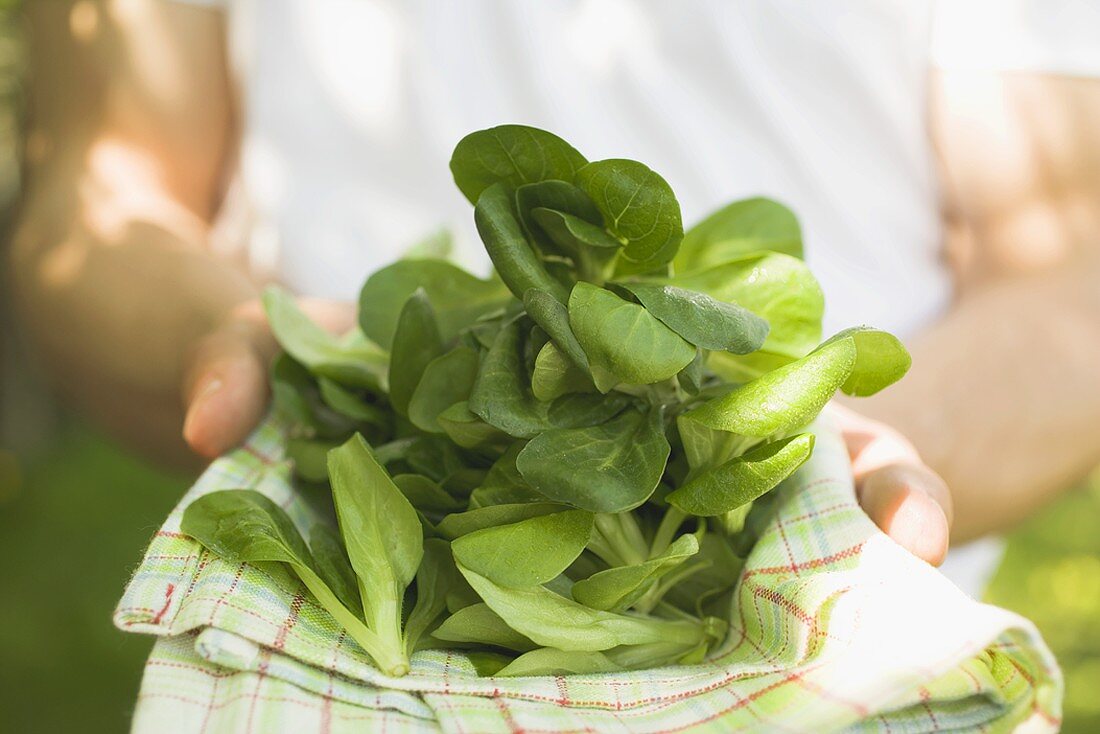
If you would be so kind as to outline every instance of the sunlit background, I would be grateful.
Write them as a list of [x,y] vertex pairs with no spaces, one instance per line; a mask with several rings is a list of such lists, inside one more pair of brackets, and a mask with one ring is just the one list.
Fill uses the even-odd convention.
[[[0,301],[0,606],[0,730],[16,732],[125,731],[139,682],[142,663],[151,643],[148,637],[118,633],[110,623],[111,610],[150,536],[189,483],[187,477],[167,475],[130,456],[75,417],[57,409],[36,377],[35,366],[21,353],[7,304]],[[1016,610],[1034,620],[1059,658],[1067,678],[1064,732],[1100,732],[1100,519],[1100,473],[1091,483],[1073,492],[1011,535],[1005,560],[987,594],[987,601]],[[0,0],[0,226],[6,234],[18,205],[21,113],[19,84],[26,71],[16,0]]]

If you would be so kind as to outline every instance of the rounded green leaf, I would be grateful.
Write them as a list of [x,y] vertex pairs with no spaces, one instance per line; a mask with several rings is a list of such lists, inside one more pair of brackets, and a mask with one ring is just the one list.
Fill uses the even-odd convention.
[[409,298],[401,311],[391,350],[388,379],[390,401],[396,411],[403,415],[407,414],[408,404],[428,364],[442,353],[444,347],[432,307],[423,289],[417,289]]
[[698,539],[693,535],[683,535],[670,544],[667,549],[656,557],[637,564],[606,569],[576,583],[572,587],[572,597],[580,603],[593,608],[617,612],[623,611],[631,606],[663,576],[697,553],[699,549]]
[[351,386],[379,389],[385,380],[385,354],[376,346],[365,341],[357,342],[339,338],[318,327],[300,310],[295,299],[286,291],[271,285],[263,293],[262,300],[267,320],[280,346],[314,375],[329,378]]
[[684,414],[680,420],[694,421],[709,428],[739,435],[760,438],[783,434],[809,423],[848,379],[856,362],[857,352],[854,339],[846,338],[828,343],[801,359],[767,373]]
[[588,283],[576,283],[569,300],[568,309],[571,328],[588,357],[597,386],[604,392],[621,383],[640,385],[658,382],[673,377],[696,357],[694,347],[641,306],[627,301],[607,290]]
[[644,273],[658,269],[672,260],[684,235],[679,204],[667,182],[658,174],[639,162],[621,159],[610,159],[589,163],[577,172],[576,183],[593,201],[602,214],[607,231],[625,244],[620,257],[619,270],[625,273]]
[[568,508],[559,504],[544,502],[528,502],[487,506],[449,515],[438,524],[437,530],[444,538],[453,539],[483,529],[511,524],[535,517],[561,512]]
[[400,313],[406,301],[419,288],[423,288],[434,309],[441,334],[446,342],[480,317],[500,308],[511,298],[507,290],[498,280],[481,280],[450,263],[438,259],[400,260],[376,272],[367,279],[361,291],[359,301],[359,323],[363,333],[370,339],[385,349],[390,349]]
[[522,300],[526,292],[533,288],[546,291],[563,303],[568,295],[565,286],[551,276],[524,234],[516,214],[510,190],[502,184],[496,184],[483,191],[477,201],[474,214],[475,224],[485,247],[501,279],[518,299]]
[[456,538],[452,543],[452,549],[456,560],[467,568],[504,586],[511,587],[535,586],[551,580],[563,572],[584,550],[591,532],[593,520],[591,513],[578,510],[566,510],[561,512],[537,516],[511,524],[482,529]]
[[699,622],[684,620],[673,620],[618,614],[589,608],[541,586],[522,588],[504,587],[458,563],[459,570],[482,599],[511,628],[540,645],[564,650],[587,651],[601,651],[621,646],[661,642],[679,642],[685,644],[697,644],[705,639],[705,630]]
[[427,477],[416,474],[400,474],[392,476],[392,480],[413,507],[423,512],[438,513],[452,512],[461,508],[462,504],[449,494],[438,484]]
[[589,367],[587,356],[573,332],[569,320],[569,314],[565,305],[549,293],[538,289],[530,289],[523,296],[525,310],[532,320],[545,331],[558,347],[580,368],[587,371]]
[[342,540],[336,532],[326,524],[315,523],[309,533],[310,545],[317,573],[343,605],[358,615],[362,615],[362,605],[356,577],[350,563]]
[[426,365],[408,404],[408,418],[417,428],[430,433],[445,433],[439,422],[440,415],[454,404],[464,401],[469,397],[476,379],[480,361],[478,352],[466,346],[459,346],[437,357]]
[[567,651],[544,647],[524,653],[498,671],[495,675],[502,677],[574,675],[618,672],[624,669],[601,652],[593,651]]
[[523,345],[519,321],[512,321],[502,328],[495,338],[491,347],[482,360],[468,403],[469,410],[486,422],[507,434],[519,438],[528,438],[537,434],[548,426],[547,405],[537,400],[532,393],[523,368]]
[[483,190],[499,182],[514,188],[526,184],[553,179],[564,181],[572,181],[576,172],[586,163],[585,158],[564,140],[553,134],[536,128],[520,125],[503,125],[470,133],[458,142],[449,165],[457,187],[471,203],[476,203]]
[[797,219],[789,209],[776,201],[765,198],[752,198],[731,203],[713,212],[686,232],[674,262],[676,269],[682,272],[715,265],[751,253],[762,251],[773,251],[799,258],[803,255],[801,230]]
[[670,494],[666,499],[670,504],[687,513],[700,516],[716,516],[736,509],[754,500],[775,487],[810,458],[815,440],[813,434],[802,434],[759,446],[714,468],[700,474]]
[[606,423],[585,428],[555,429],[543,432],[528,443],[517,457],[517,466],[524,479],[536,490],[549,499],[596,512],[622,512],[639,506],[652,494],[663,474],[670,451],[659,412],[655,410],[645,413],[629,410]]
[[906,374],[912,363],[911,357],[901,341],[891,334],[868,327],[856,327],[844,331],[832,337],[831,341],[843,338],[850,338],[854,340],[857,352],[856,362],[849,377],[841,387],[841,391],[849,395],[862,397],[874,394],[899,380]]
[[821,340],[824,297],[819,284],[803,261],[787,255],[776,253],[757,253],[677,275],[662,282],[689,290],[705,293],[719,301],[737,304],[765,320],[770,328],[762,349],[746,358],[719,353],[711,355],[711,367],[723,374],[721,367],[729,367],[729,378],[741,381],[748,375],[754,376],[803,356],[816,347]]
[[519,186],[515,192],[516,208],[523,227],[545,254],[570,254],[571,250],[564,248],[551,237],[534,215],[535,210],[552,210],[561,212],[588,222],[602,223],[601,215],[587,195],[572,183],[560,180],[548,180]]
[[211,551],[227,560],[239,562],[281,562],[313,568],[312,554],[286,512],[269,498],[253,490],[223,490],[200,496],[186,508],[181,523],[181,532],[194,538]]
[[386,599],[386,595],[398,593],[412,581],[423,554],[422,528],[415,509],[377,461],[361,436],[355,434],[347,443],[329,452],[328,459],[333,498],[341,534],[345,541],[351,563],[363,588],[372,590],[376,595],[362,599],[366,608],[380,601],[397,602],[399,611],[399,599]]
[[532,641],[510,627],[487,605],[482,602],[461,608],[448,618],[432,633],[433,637],[451,642],[480,644],[523,652],[534,649],[536,645]]
[[462,401],[450,406],[436,417],[436,421],[439,426],[454,443],[463,448],[472,449],[503,445],[507,445],[508,437],[504,433],[484,422],[475,414],[470,411],[466,401]]
[[715,299],[704,293],[669,285],[625,282],[615,285],[634,295],[649,312],[690,343],[707,350],[728,351],[737,354],[746,354],[757,350],[764,344],[769,328],[767,322],[741,306]]
[[595,387],[590,377],[560,350],[554,342],[548,342],[542,348],[536,358],[531,380],[533,394],[538,400],[548,402],[568,393],[594,392]]

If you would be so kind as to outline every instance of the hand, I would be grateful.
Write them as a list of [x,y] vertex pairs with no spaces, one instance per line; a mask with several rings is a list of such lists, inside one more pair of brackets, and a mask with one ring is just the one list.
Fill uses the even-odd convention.
[[[236,307],[222,325],[198,343],[190,359],[183,386],[186,415],[183,426],[183,438],[198,455],[211,459],[240,444],[263,417],[269,397],[268,378],[269,365],[278,348],[258,300],[251,300]],[[355,324],[355,306],[350,303],[317,299],[299,299],[299,306],[318,325],[335,333],[345,332]]]
[[951,495],[945,482],[932,470],[924,464],[913,445],[897,431],[884,424],[865,417],[843,406],[833,405],[831,409],[839,424],[851,458],[858,502],[870,518],[891,538],[918,557],[933,565],[940,565],[947,553],[953,514]]

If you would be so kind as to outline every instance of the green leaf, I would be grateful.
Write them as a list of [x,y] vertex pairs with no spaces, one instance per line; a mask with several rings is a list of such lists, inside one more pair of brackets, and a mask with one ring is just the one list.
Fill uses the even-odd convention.
[[796,258],[776,253],[758,253],[679,275],[662,282],[689,290],[702,292],[720,301],[737,304],[768,322],[769,331],[761,350],[745,357],[716,353],[711,355],[710,366],[728,379],[739,381],[750,378],[803,356],[817,346],[821,339],[821,324],[824,308],[824,299],[820,286],[804,262]]
[[520,325],[516,320],[502,328],[483,360],[468,402],[469,409],[489,424],[514,437],[527,438],[535,435],[547,427],[547,405],[535,399],[523,373],[523,348]]
[[641,163],[620,159],[610,159],[591,163],[578,170],[575,182],[593,201],[602,214],[607,230],[626,245],[620,254],[619,271],[626,273],[643,273],[655,270],[669,263],[675,255],[683,236],[683,229],[679,204],[667,182],[660,176]]
[[578,279],[592,282],[601,283],[607,279],[615,259],[623,243],[608,234],[606,230],[582,218],[568,213],[546,208],[535,208],[530,214],[543,234],[572,260]]
[[323,523],[315,523],[310,530],[310,546],[317,573],[347,609],[359,616],[363,613],[356,577],[350,563],[343,542],[335,531]]
[[286,290],[270,285],[263,293],[262,299],[267,319],[280,346],[315,375],[326,377],[348,385],[379,390],[384,383],[386,359],[384,352],[368,342],[354,343],[343,341],[320,328],[300,310],[294,298]]
[[525,310],[532,320],[541,327],[561,351],[565,353],[577,367],[587,371],[589,367],[587,356],[573,332],[570,324],[568,310],[564,304],[545,291],[531,289],[525,293],[523,298]]
[[555,208],[540,207],[531,210],[531,216],[553,242],[563,251],[572,256],[578,256],[590,248],[596,252],[591,253],[593,257],[601,256],[605,258],[613,256],[623,246],[622,242],[613,237],[604,229],[586,218]]
[[327,458],[328,451],[339,444],[330,440],[297,438],[287,438],[286,451],[286,456],[293,461],[295,474],[306,481],[320,483],[328,480]]
[[587,195],[573,184],[562,180],[547,180],[520,186],[515,190],[516,208],[523,228],[545,254],[558,254],[571,255],[573,251],[562,247],[551,238],[534,216],[534,211],[539,209],[556,210],[591,222],[602,223],[601,215]]
[[745,563],[734,551],[727,537],[714,533],[707,533],[700,539],[700,549],[691,564],[701,564],[701,569],[687,577],[683,578],[670,588],[665,596],[665,600],[690,613],[696,613],[700,602],[716,596],[725,591],[732,589],[739,577]]
[[318,385],[321,397],[324,403],[335,412],[363,423],[367,423],[382,430],[388,430],[392,423],[392,419],[383,406],[373,403],[366,397],[344,387],[335,381],[323,377],[318,379]]
[[507,290],[498,280],[481,280],[450,263],[439,260],[400,260],[376,272],[368,278],[361,291],[359,302],[359,323],[363,333],[384,349],[390,350],[401,310],[408,299],[418,288],[423,288],[435,312],[443,341],[449,341],[463,329],[484,315],[499,309],[511,298]]
[[682,415],[680,421],[695,421],[709,428],[757,438],[783,435],[810,422],[839,389],[847,385],[856,394],[870,394],[900,378],[909,367],[909,355],[897,340],[888,335],[866,327],[839,332],[805,357],[763,375]]
[[476,227],[486,249],[501,279],[517,298],[522,300],[527,290],[534,288],[546,291],[563,303],[569,295],[564,285],[552,277],[525,236],[515,211],[511,191],[504,184],[495,184],[482,192],[475,207],[474,217]]
[[912,363],[911,357],[901,342],[894,335],[865,326],[847,329],[832,337],[829,342],[847,338],[854,339],[857,353],[856,362],[849,377],[841,387],[841,391],[849,395],[862,397],[872,395],[898,381],[906,374]]
[[421,638],[427,633],[446,610],[446,599],[449,592],[461,579],[454,564],[447,542],[436,538],[429,538],[424,541],[424,554],[416,575],[416,601],[405,624],[406,652],[411,655]]
[[401,627],[401,607],[405,589],[413,579],[423,556],[423,532],[416,511],[376,460],[362,437],[356,434],[345,444],[329,453],[329,471],[334,503],[342,537],[345,541],[352,566],[358,578],[367,625],[378,634],[392,657],[407,661]]
[[497,526],[507,525],[540,516],[561,512],[568,509],[560,504],[542,502],[506,504],[483,507],[449,515],[438,524],[437,529],[442,536],[452,540],[476,531]]
[[454,248],[454,237],[452,231],[446,228],[439,228],[413,244],[404,252],[402,259],[406,260],[427,259],[445,260],[452,256]]
[[426,513],[448,513],[461,509],[462,505],[438,484],[427,477],[417,474],[399,474],[392,477],[393,482],[413,507]]
[[452,543],[452,551],[458,563],[502,586],[515,587],[533,586],[545,583],[562,573],[585,548],[592,529],[593,519],[590,513],[578,510],[567,510],[556,513],[536,516],[510,524],[482,529],[457,537]]
[[430,433],[445,433],[438,419],[441,414],[456,403],[463,402],[469,397],[476,379],[480,361],[478,352],[466,346],[459,346],[437,357],[427,364],[408,404],[408,417],[417,428]]
[[622,512],[641,505],[655,489],[663,473],[670,451],[660,412],[654,409],[647,413],[630,410],[604,424],[585,428],[548,430],[532,439],[518,455],[517,464],[519,471],[531,486],[549,499],[596,512]]
[[762,445],[694,477],[667,497],[669,503],[686,513],[699,516],[714,516],[729,512],[754,500],[772,489],[789,476],[811,456],[815,437],[811,434],[800,434],[795,436]]
[[485,447],[494,447],[506,445],[509,438],[505,434],[481,420],[478,416],[470,411],[466,401],[462,401],[450,406],[436,417],[439,426],[456,445],[468,449],[477,449]]
[[227,560],[239,562],[281,562],[313,570],[314,562],[311,552],[285,511],[265,496],[253,490],[222,490],[199,497],[186,508],[181,523],[181,531],[197,540],[209,550]]
[[572,588],[572,595],[577,602],[596,609],[618,612],[628,609],[662,577],[698,552],[700,544],[694,535],[683,535],[678,538],[661,554],[640,564],[606,569],[574,584]]
[[857,352],[854,340],[847,338],[826,344],[803,358],[765,374],[682,415],[680,421],[695,421],[709,428],[748,437],[763,438],[782,435],[809,423],[833,396],[838,388],[848,379],[856,362]]
[[698,395],[703,388],[707,375],[705,368],[706,364],[706,353],[702,350],[697,349],[696,357],[677,375],[677,379],[682,389],[690,395]]
[[746,354],[761,348],[768,334],[768,323],[741,306],[717,300],[704,293],[667,285],[623,282],[615,285],[633,294],[650,313],[690,343],[707,350],[728,351],[737,354]]
[[536,647],[535,643],[510,627],[485,603],[478,603],[460,609],[448,618],[433,632],[433,636],[441,640],[460,643],[471,643],[487,645],[522,652],[530,650]]
[[502,183],[514,188],[526,184],[553,179],[564,181],[572,181],[576,172],[586,163],[584,157],[565,141],[549,132],[522,125],[502,125],[469,134],[459,141],[450,160],[450,168],[459,189],[471,203],[476,203],[482,192],[493,184]]
[[640,385],[655,383],[673,377],[695,358],[695,348],[638,304],[631,303],[600,287],[581,282],[576,284],[569,299],[568,311],[572,329],[588,357],[597,387],[604,392],[621,383]]
[[524,653],[498,671],[496,675],[502,677],[566,675],[620,672],[624,669],[600,652],[566,651],[545,647]]
[[624,393],[614,392],[606,395],[586,394],[577,394],[573,393],[560,396],[551,403],[548,413],[549,423],[555,428],[582,428],[602,424],[619,414],[637,400]]
[[801,230],[797,219],[791,211],[778,202],[765,198],[752,198],[731,203],[712,213],[686,232],[674,262],[677,271],[683,272],[719,264],[725,261],[759,251],[773,251],[801,259],[803,255]]
[[580,368],[553,342],[547,342],[542,348],[536,358],[531,380],[532,391],[536,399],[546,402],[550,402],[563,395],[571,393],[594,392],[596,389],[590,377]]
[[396,411],[403,415],[407,414],[409,402],[428,364],[443,352],[444,347],[432,307],[424,290],[419,288],[410,297],[401,311],[391,350],[389,373],[390,401]]
[[694,622],[623,615],[592,609],[540,586],[521,588],[504,587],[457,563],[459,570],[487,605],[502,618],[508,626],[539,645],[570,651],[601,651],[624,645],[646,644],[664,641],[695,645],[704,639],[703,626]]
[[698,471],[718,466],[756,444],[759,440],[720,430],[712,429],[692,419],[687,415],[680,415],[676,422],[678,432],[688,466],[691,470]]
[[546,499],[528,485],[516,467],[516,459],[524,444],[518,441],[513,443],[491,467],[482,485],[474,490],[470,496],[470,507],[474,508],[492,505],[521,503],[526,502],[545,502]]
[[212,552],[231,562],[255,564],[265,562],[285,563],[291,567],[321,606],[327,610],[386,672],[392,675],[404,675],[408,670],[407,659],[399,651],[396,656],[379,634],[366,625],[344,605],[316,571],[312,555],[285,511],[265,496],[252,490],[223,490],[200,496],[185,509],[181,522],[181,532],[192,537]]

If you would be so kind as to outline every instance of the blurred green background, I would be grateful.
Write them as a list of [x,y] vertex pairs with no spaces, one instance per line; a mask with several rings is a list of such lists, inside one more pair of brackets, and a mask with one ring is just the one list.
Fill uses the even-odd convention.
[[[0,732],[125,732],[150,641],[115,631],[110,622],[111,611],[146,542],[189,483],[187,477],[167,475],[135,459],[74,417],[56,409],[35,377],[34,365],[19,348],[9,309],[0,300]],[[1100,515],[1100,477],[1089,482],[1012,534],[1005,559],[987,595],[988,601],[1017,611],[1034,620],[1059,658],[1067,678],[1064,731],[1074,734],[1100,732]],[[7,236],[18,203],[20,104],[23,50],[15,0],[0,0],[0,227]]]

